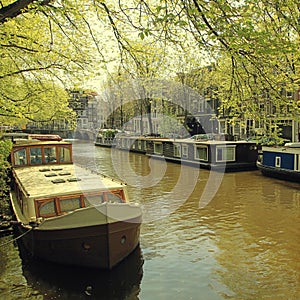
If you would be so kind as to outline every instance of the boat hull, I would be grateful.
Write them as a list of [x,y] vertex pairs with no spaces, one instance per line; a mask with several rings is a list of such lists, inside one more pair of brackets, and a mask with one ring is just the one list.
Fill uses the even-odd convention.
[[30,140],[15,143],[11,152],[12,172],[11,206],[16,219],[15,223],[20,234],[19,239],[32,256],[53,262],[72,265],[110,269],[120,262],[138,246],[139,241],[140,225],[142,221],[142,210],[140,205],[128,202],[126,184],[116,179],[105,176],[76,165],[72,163],[72,144],[58,141],[49,141],[47,137],[45,141]]
[[257,162],[257,166],[258,168],[264,176],[275,178],[279,179],[284,180],[295,182],[300,182],[300,172],[275,167],[267,166],[263,165],[261,162]]
[[75,228],[51,230],[41,230],[38,227],[31,229],[18,223],[18,229],[20,233],[25,235],[22,238],[22,242],[27,251],[34,257],[53,262],[62,264],[107,269],[111,269],[131,253],[139,245],[139,237],[141,220],[138,216],[136,219],[92,226]]
[[245,171],[258,169],[255,162],[236,162],[220,163],[216,163],[204,162],[188,160],[177,158],[171,157],[167,157],[159,155],[147,154],[149,157],[160,160],[165,160],[169,162],[181,164],[190,166],[197,167],[210,170],[224,172],[228,172]]

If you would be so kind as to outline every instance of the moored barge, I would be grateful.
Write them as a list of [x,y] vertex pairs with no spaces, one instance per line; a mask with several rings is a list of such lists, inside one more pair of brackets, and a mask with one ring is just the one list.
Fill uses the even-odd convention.
[[262,154],[260,158],[257,162],[257,167],[261,170],[262,174],[269,177],[296,182],[300,182],[300,143],[287,143],[281,147],[262,147]]
[[99,146],[111,148],[111,147],[115,147],[115,137],[119,130],[115,129],[100,129],[96,137],[95,144],[95,146]]
[[62,141],[48,141],[28,140],[15,142],[11,151],[12,179],[11,204],[16,218],[16,225],[25,248],[35,257],[58,263],[91,267],[110,269],[127,257],[138,245],[142,214],[140,205],[128,203],[126,184],[96,173],[74,164],[72,160],[72,144]]
[[119,149],[142,153],[157,159],[163,159],[167,161],[195,166],[197,167],[228,172],[233,171],[240,171],[257,169],[256,162],[258,158],[258,146],[255,142],[243,140],[235,141],[230,141],[219,139],[217,135],[214,139],[200,139],[198,140],[194,138],[180,139],[145,137],[135,137],[120,135],[116,136],[116,148]]

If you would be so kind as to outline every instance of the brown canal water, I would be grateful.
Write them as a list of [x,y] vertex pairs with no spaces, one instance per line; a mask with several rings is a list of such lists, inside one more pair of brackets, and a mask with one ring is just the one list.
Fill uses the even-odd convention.
[[140,247],[112,271],[106,271],[67,267],[31,260],[13,240],[14,235],[0,237],[0,299],[139,299],[146,300],[158,299],[300,299],[300,185],[264,177],[257,171],[217,174],[209,171],[151,159],[144,155],[98,147],[92,144],[80,142],[74,144],[74,152],[75,162],[108,175],[120,178],[128,183],[131,201],[143,204],[144,222],[141,228]]

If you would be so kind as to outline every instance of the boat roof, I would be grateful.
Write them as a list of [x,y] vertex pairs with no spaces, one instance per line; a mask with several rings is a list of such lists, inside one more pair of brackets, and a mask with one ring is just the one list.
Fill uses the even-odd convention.
[[263,153],[266,152],[284,153],[293,154],[299,154],[300,152],[300,148],[295,147],[291,147],[288,145],[286,146],[275,147],[273,146],[263,146],[262,149]]
[[15,168],[14,171],[16,177],[28,197],[35,198],[44,198],[51,197],[74,194],[79,194],[91,192],[123,189],[126,184],[125,184],[113,179],[76,165],[72,164],[61,164],[63,165],[49,166],[36,166],[21,168]]
[[153,138],[155,139],[150,139],[154,142],[168,142],[185,144],[202,145],[228,145],[247,144],[256,144],[256,143],[252,141],[240,140],[236,141],[220,140],[215,140],[217,139],[211,140],[195,140],[191,138],[181,139],[158,138]]
[[14,142],[18,141],[19,140],[35,140],[54,141],[61,141],[62,139],[59,135],[55,134],[33,134],[22,132],[8,132],[10,133],[5,133],[1,136],[0,140],[5,140],[9,139]]
[[198,139],[198,140],[191,138],[193,137],[187,138],[167,138],[148,136],[150,137],[140,136],[121,136],[123,135],[119,136],[119,137],[131,139],[145,140],[155,142],[168,142],[177,143],[190,144],[199,145],[203,144],[208,145],[226,145],[247,144],[256,144],[256,141],[242,140],[233,141],[221,139]]
[[50,141],[32,140],[18,140],[14,143],[13,147],[19,146],[17,147],[28,146],[45,145],[50,145],[48,146],[55,145],[71,145],[71,143],[66,141],[55,141],[57,140]]

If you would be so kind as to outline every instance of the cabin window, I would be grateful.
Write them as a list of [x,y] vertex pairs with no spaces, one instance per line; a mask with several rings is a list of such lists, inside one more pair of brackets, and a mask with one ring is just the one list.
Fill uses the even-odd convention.
[[35,148],[31,148],[29,149],[30,157],[30,164],[34,165],[37,164],[41,164],[42,162],[42,149],[39,147],[33,147]]
[[44,152],[45,162],[48,163],[55,163],[56,161],[56,147],[46,147],[44,148]]
[[116,145],[117,147],[121,147],[122,145],[122,140],[120,139],[116,139]]
[[75,197],[77,198],[60,199],[59,202],[60,208],[60,212],[67,212],[75,210],[81,208],[81,201],[80,197]]
[[138,149],[141,150],[142,148],[142,141],[140,140],[138,140]]
[[59,158],[60,162],[68,163],[71,162],[71,157],[70,148],[66,147],[60,147],[60,153]]
[[51,199],[49,200],[39,200],[35,203],[37,203],[37,213],[38,217],[48,217],[55,216],[56,214],[56,210],[55,199]]
[[181,145],[179,144],[174,144],[174,157],[181,157]]
[[186,145],[182,145],[182,157],[184,158],[188,158],[188,146]]
[[154,153],[157,154],[162,154],[163,152],[163,147],[162,143],[154,143]]
[[127,144],[126,148],[129,149],[130,149],[131,145],[131,140],[129,139],[127,139]]
[[123,138],[122,141],[122,147],[125,148],[126,148],[126,142],[127,144],[126,139]]
[[235,161],[235,146],[230,146],[226,145],[228,146],[217,146],[216,149],[216,160],[217,162],[224,161]]
[[200,160],[202,160],[207,161],[208,159],[208,147],[206,146],[196,146],[195,149],[195,159]]
[[27,164],[26,150],[25,149],[21,149],[15,152],[14,153],[14,164],[17,165],[23,165]]
[[94,205],[98,205],[104,202],[103,194],[100,194],[96,195],[89,195],[85,197],[84,196],[84,201],[86,206]]
[[281,167],[281,157],[280,156],[276,156],[275,159],[275,167]]
[[123,202],[122,197],[120,194],[114,193],[106,193],[107,202],[114,203],[121,203]]
[[296,171],[297,169],[299,172],[300,165],[300,158],[299,154],[296,154],[295,159],[295,167],[294,167]]

